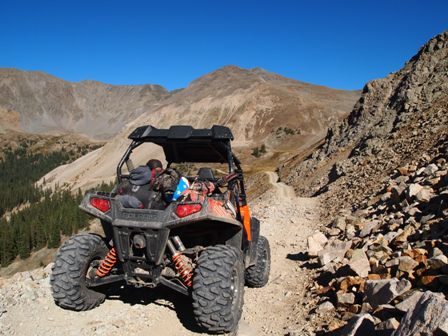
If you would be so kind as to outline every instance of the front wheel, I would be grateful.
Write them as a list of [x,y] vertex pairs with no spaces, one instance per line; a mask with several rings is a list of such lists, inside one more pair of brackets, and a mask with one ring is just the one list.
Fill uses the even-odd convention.
[[269,278],[271,257],[270,254],[270,248],[268,240],[264,236],[260,236],[257,243],[257,260],[255,264],[251,266],[246,269],[245,274],[246,284],[251,287],[262,287],[267,284]]
[[194,274],[192,295],[193,303],[193,310],[197,323],[209,332],[218,333],[229,332],[236,329],[242,312],[244,289],[244,272],[243,257],[241,251],[231,246],[219,245],[206,248],[201,254],[198,260]]
[[72,237],[61,246],[57,254],[50,279],[52,293],[55,303],[62,308],[78,311],[83,311],[95,308],[105,300],[105,295],[88,288],[86,285],[86,279],[87,273],[93,261],[104,259],[108,250],[102,238],[96,235],[85,233],[80,233]]

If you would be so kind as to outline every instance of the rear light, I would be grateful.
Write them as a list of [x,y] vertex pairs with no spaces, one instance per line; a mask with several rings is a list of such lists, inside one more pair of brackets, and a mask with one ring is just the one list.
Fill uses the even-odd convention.
[[95,208],[99,210],[104,213],[110,210],[111,206],[110,203],[111,202],[107,199],[92,197],[90,200],[90,204]]
[[175,212],[178,217],[182,218],[198,212],[201,211],[202,207],[201,204],[194,203],[196,204],[181,204],[177,206]]

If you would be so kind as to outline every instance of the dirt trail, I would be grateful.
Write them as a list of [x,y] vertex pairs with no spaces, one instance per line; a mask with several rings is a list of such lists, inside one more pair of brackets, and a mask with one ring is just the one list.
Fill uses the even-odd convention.
[[[48,277],[44,275],[44,269],[21,273],[6,281],[0,291],[0,335],[124,335],[128,334],[143,335],[200,335],[192,316],[189,299],[162,287],[155,290],[122,287],[114,289],[104,303],[94,310],[85,312],[73,312],[60,309],[53,302],[50,294]],[[269,239],[271,245],[272,261],[270,281],[264,288],[259,289],[245,288],[245,301],[243,314],[237,334],[242,336],[263,335],[284,335],[293,330],[295,335],[309,335],[304,329],[307,310],[303,307],[306,285],[311,281],[309,271],[300,268],[296,261],[306,246],[306,237],[313,232],[317,224],[317,204],[315,199],[297,198],[291,188],[282,183],[278,183],[278,176],[272,172],[266,172],[273,188],[252,203],[252,213],[262,221],[261,233]]]

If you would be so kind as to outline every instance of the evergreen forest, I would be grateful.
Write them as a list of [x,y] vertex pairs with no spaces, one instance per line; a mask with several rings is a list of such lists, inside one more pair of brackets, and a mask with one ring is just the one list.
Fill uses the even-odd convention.
[[[0,163],[0,267],[4,267],[9,264],[18,256],[23,259],[29,256],[32,251],[43,247],[54,248],[59,246],[63,236],[69,236],[81,229],[88,226],[90,217],[78,208],[83,196],[80,190],[75,194],[57,187],[56,190],[38,188],[35,182],[47,173],[58,166],[72,161],[83,154],[84,147],[76,151],[67,151],[63,150],[46,153],[30,153],[23,145],[14,150],[8,149],[4,151]],[[103,184],[98,188],[110,189],[111,185]]]

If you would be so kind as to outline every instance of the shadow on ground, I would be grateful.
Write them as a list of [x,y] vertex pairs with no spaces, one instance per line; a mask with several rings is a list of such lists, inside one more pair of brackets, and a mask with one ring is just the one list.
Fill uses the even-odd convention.
[[193,332],[200,333],[204,331],[196,324],[192,309],[191,299],[188,297],[162,286],[155,289],[145,288],[137,288],[123,284],[115,284],[114,286],[110,286],[102,292],[106,295],[106,300],[118,300],[124,303],[132,306],[137,305],[142,305],[147,306],[152,305],[156,305],[165,307],[176,312],[178,319],[185,328]]

